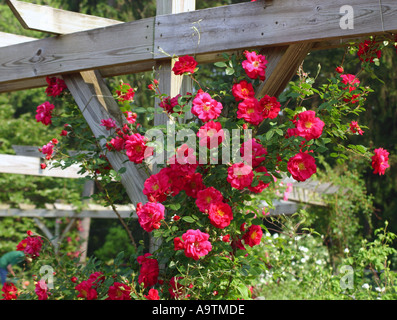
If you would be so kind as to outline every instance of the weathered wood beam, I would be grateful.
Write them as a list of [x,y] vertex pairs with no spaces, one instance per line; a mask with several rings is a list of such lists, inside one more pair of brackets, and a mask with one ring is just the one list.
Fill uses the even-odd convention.
[[35,38],[25,36],[12,34],[3,32],[0,32],[0,47],[4,47],[12,45],[26,42],[38,40]]
[[26,2],[14,0],[7,0],[7,3],[14,14],[23,27],[30,30],[40,31],[55,34],[64,34],[76,32],[84,30],[93,29],[121,23],[123,22],[120,21],[93,16],[65,10],[57,9],[48,6],[38,5]]
[[[113,118],[120,128],[126,121],[126,120],[120,109],[98,71],[88,71],[77,74],[66,75],[63,77],[68,88],[75,100],[94,135],[98,138],[102,136],[106,138],[110,135],[109,131],[104,127],[100,125],[102,119]],[[119,171],[123,167],[127,168],[125,172],[121,174],[121,182],[125,188],[128,195],[133,204],[140,202],[147,202],[146,196],[143,193],[143,185],[147,177],[143,170],[138,169],[136,165],[128,160],[127,156],[121,153],[115,152],[108,152],[107,157],[112,167],[115,171]],[[105,144],[105,139],[100,139],[101,146]]]
[[0,154],[0,173],[18,174],[40,176],[52,177],[65,178],[70,178],[74,179],[81,178],[85,176],[85,174],[79,174],[80,166],[74,165],[63,170],[58,167],[53,167],[50,162],[48,164],[46,169],[41,169],[40,164],[44,162],[39,158],[28,156],[20,156],[16,155]]
[[[116,219],[118,218],[112,209],[110,208],[97,205],[88,205],[88,207],[79,212],[77,209],[72,206],[66,206],[57,208],[53,207],[42,209],[29,209],[11,208],[8,206],[0,205],[0,217],[10,217],[14,216],[25,217],[50,218],[59,218],[63,217],[76,218],[87,218],[110,219]],[[131,205],[116,205],[118,212],[123,219],[132,218],[136,219],[135,207]]]
[[286,47],[282,47],[270,48],[274,51],[268,55],[264,52],[269,63],[266,72],[266,79],[261,85],[256,93],[257,97],[262,97],[265,95],[273,96],[277,97],[285,88],[293,76],[295,75],[298,68],[312,48],[312,43],[303,42],[301,43],[293,44]]
[[156,17],[99,28],[0,48],[0,92],[8,91],[12,82],[14,88],[23,88],[22,84],[15,83],[45,76],[85,71],[84,70],[109,68],[106,76],[110,76],[112,68],[118,67],[119,75],[124,66],[132,66],[124,71],[130,73],[141,63],[154,67],[157,60],[168,58],[160,50],[180,56],[186,54],[196,55],[198,62],[201,57],[217,57],[220,52],[237,50],[287,45],[302,42],[321,42],[329,40],[360,37],[397,31],[397,19],[393,19],[397,11],[397,2],[390,0],[379,2],[371,0],[352,0],[349,5],[354,9],[354,29],[341,29],[340,22],[344,15],[339,9],[345,4],[345,0],[317,0],[315,4],[311,1],[278,0],[266,2],[265,7],[262,1],[252,2],[176,14],[161,15]]

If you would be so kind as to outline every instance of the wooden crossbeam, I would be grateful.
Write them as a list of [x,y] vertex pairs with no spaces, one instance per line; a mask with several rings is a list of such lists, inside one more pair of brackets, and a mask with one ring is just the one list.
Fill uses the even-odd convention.
[[[118,218],[111,208],[97,205],[87,205],[87,207],[80,211],[76,210],[76,208],[70,205],[63,205],[59,204],[57,205],[47,205],[47,207],[42,209],[34,208],[12,208],[6,205],[0,205],[0,217],[11,217],[15,216],[24,217],[49,218],[59,218],[63,217],[76,218],[87,218],[110,219],[116,219]],[[116,208],[118,212],[123,219],[130,218],[136,219],[135,206],[131,205],[117,205]]]
[[41,169],[40,164],[44,162],[40,158],[28,156],[22,156],[14,155],[0,154],[0,173],[18,174],[40,176],[77,179],[85,176],[85,174],[78,174],[81,168],[77,165],[73,165],[63,170],[58,167],[53,167],[50,162],[48,164],[46,169]]
[[34,41],[38,39],[30,37],[18,35],[2,32],[0,32],[0,47],[4,47],[25,42]]
[[50,6],[37,5],[26,2],[14,0],[7,0],[7,3],[23,27],[30,30],[40,31],[55,34],[64,34],[76,32],[84,30],[93,29],[121,23],[123,22],[120,21],[93,16],[49,7]]
[[254,48],[281,46],[302,42],[316,42],[393,32],[397,31],[397,19],[393,18],[397,11],[397,3],[392,0],[379,2],[370,0],[353,0],[349,2],[354,11],[354,29],[341,29],[340,22],[344,14],[339,10],[345,4],[345,0],[318,0],[315,5],[310,1],[280,0],[266,2],[266,6],[260,1],[232,5],[183,13],[161,15],[156,17],[99,28],[0,48],[0,93],[9,90],[28,88],[28,84],[20,83],[29,79],[40,78],[44,76],[78,72],[91,69],[107,69],[106,77],[111,75],[113,68],[117,68],[119,74],[123,73],[123,66],[127,66],[124,72],[132,73],[142,63],[150,70],[158,60],[167,58],[161,51],[177,55],[191,54],[196,56],[198,61],[203,58],[207,60],[218,59],[220,52]]
[[[118,126],[122,127],[126,120],[110,91],[97,71],[88,71],[77,74],[66,75],[63,77],[68,88],[75,100],[94,135],[99,139],[102,146],[106,143],[105,139],[100,137],[107,137],[111,134],[106,128],[100,125],[102,119],[107,119],[111,117],[115,120]],[[125,188],[128,195],[133,204],[140,202],[145,203],[147,200],[143,193],[143,185],[148,176],[134,164],[128,160],[127,156],[121,153],[115,152],[106,153],[113,170],[119,171],[122,167],[127,168],[125,172],[121,174],[121,182]]]

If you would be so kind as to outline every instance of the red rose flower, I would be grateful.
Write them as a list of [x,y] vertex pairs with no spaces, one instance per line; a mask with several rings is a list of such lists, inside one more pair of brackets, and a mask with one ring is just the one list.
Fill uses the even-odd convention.
[[153,286],[157,283],[158,280],[159,270],[158,260],[149,257],[153,256],[149,253],[145,253],[147,254],[142,255],[137,258],[138,263],[141,265],[139,277],[138,275],[138,283],[141,284],[143,283],[145,288]]
[[148,300],[160,300],[159,293],[158,295],[158,290],[151,288],[148,293],[148,295],[144,295],[144,297]]
[[233,220],[233,215],[231,207],[226,203],[218,201],[216,202],[211,202],[208,215],[211,224],[217,228],[223,229],[224,228],[230,225],[231,220]]
[[55,106],[47,101],[37,107],[36,111],[36,115],[35,117],[37,122],[41,122],[46,126],[52,123],[52,119],[51,121],[52,116],[52,112]]
[[172,69],[175,75],[182,75],[186,73],[194,74],[197,63],[193,57],[188,55],[184,55],[186,56],[179,57],[179,58],[175,63]]
[[237,116],[238,119],[243,119],[247,122],[252,124],[256,126],[260,124],[264,119],[264,116],[263,111],[258,100],[257,99],[253,97],[254,98],[248,98],[239,103],[238,107]]
[[241,162],[242,163],[238,163],[234,164],[228,168],[228,173],[227,180],[233,188],[235,188],[239,190],[241,190],[251,185],[253,180],[254,176],[252,169],[252,167]]
[[161,222],[164,218],[164,213],[165,207],[160,203],[149,202],[143,205],[142,203],[138,203],[136,208],[136,212],[138,216],[138,220],[141,226],[145,231],[150,232],[156,229],[160,229]]
[[278,102],[276,97],[271,97],[267,95],[266,95],[261,99],[260,99],[259,103],[262,109],[262,113],[265,119],[273,119],[277,117],[280,111],[281,104]]
[[193,99],[191,112],[201,120],[204,122],[218,118],[223,108],[222,104],[211,97],[208,93],[204,92],[198,92],[195,98]]
[[223,201],[224,199],[222,193],[218,190],[213,187],[208,187],[208,188],[198,191],[197,196],[197,198],[195,202],[197,206],[201,212],[205,212],[210,209],[210,204],[213,202]]
[[208,241],[209,237],[209,234],[201,232],[200,230],[194,230],[190,229],[182,235],[182,240],[179,239],[179,243],[174,241],[175,250],[179,250],[183,249],[186,257],[191,258],[195,260],[199,260],[203,256],[207,255],[212,249],[212,244]]
[[372,168],[374,169],[373,173],[376,174],[383,175],[385,174],[385,170],[390,166],[388,162],[389,158],[389,152],[383,148],[379,148],[374,150],[374,154],[372,157]]
[[212,149],[217,147],[225,140],[224,133],[222,126],[219,122],[210,121],[206,123],[204,124],[206,125],[201,126],[197,134],[199,138],[199,145],[202,146],[207,146],[208,149]]
[[237,102],[240,101],[244,100],[248,98],[252,98],[255,96],[255,92],[251,83],[250,83],[245,80],[243,80],[238,83],[234,84],[232,87],[232,93],[235,98]]
[[304,181],[312,176],[317,171],[316,167],[315,160],[312,156],[306,153],[301,152],[296,155],[290,158],[287,164],[287,168],[290,173],[295,180],[300,181]]
[[254,79],[258,78],[263,81],[264,79],[265,81],[265,71],[267,67],[266,65],[268,62],[265,57],[265,56],[258,54],[254,51],[250,52],[245,50],[244,54],[246,58],[247,59],[242,62],[242,65],[246,73],[249,78]]
[[248,244],[251,248],[252,246],[260,244],[263,233],[263,232],[260,226],[256,225],[251,225],[247,232],[243,235],[242,239],[247,246]]
[[131,288],[125,284],[119,282],[115,282],[113,285],[109,286],[108,293],[108,298],[105,300],[131,300],[130,293],[131,295]]

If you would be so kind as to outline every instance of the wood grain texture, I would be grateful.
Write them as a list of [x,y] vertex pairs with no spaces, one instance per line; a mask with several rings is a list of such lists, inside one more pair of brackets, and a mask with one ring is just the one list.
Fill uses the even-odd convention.
[[76,32],[84,30],[93,29],[121,23],[123,22],[120,21],[93,16],[54,8],[48,6],[38,5],[26,2],[14,0],[7,0],[7,3],[14,14],[23,27],[30,30],[40,31],[55,34],[64,34]]
[[[118,127],[122,127],[122,124],[126,121],[111,93],[98,72],[91,71],[87,71],[80,74],[65,75],[64,80],[92,131],[97,138],[101,136],[107,137],[111,134],[106,128],[100,125],[102,119],[107,119],[111,117],[116,121]],[[143,193],[143,184],[147,177],[142,170],[138,170],[137,166],[133,163],[129,161],[127,156],[118,152],[109,152],[107,155],[108,159],[114,170],[119,171],[122,167],[126,167],[126,172],[121,175],[121,182],[125,188],[130,199],[135,205],[139,202],[145,203],[147,200]],[[105,144],[105,139],[100,140],[101,145]]]

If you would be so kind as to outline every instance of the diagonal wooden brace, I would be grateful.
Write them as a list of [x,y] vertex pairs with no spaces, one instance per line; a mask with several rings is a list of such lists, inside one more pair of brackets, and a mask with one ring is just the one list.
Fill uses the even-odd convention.
[[[73,96],[84,117],[91,129],[95,137],[99,138],[101,136],[107,137],[111,134],[105,127],[101,126],[101,119],[113,118],[118,126],[122,127],[126,120],[119,107],[98,71],[86,71],[80,73],[64,75],[63,78],[69,90]],[[117,171],[124,167],[127,169],[121,176],[121,181],[131,201],[135,206],[138,202],[146,203],[147,199],[143,192],[143,185],[148,176],[143,169],[139,169],[135,164],[129,161],[127,156],[118,152],[108,152],[107,157],[114,170]],[[100,142],[102,146],[105,142],[104,138]]]

